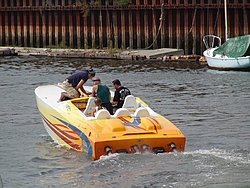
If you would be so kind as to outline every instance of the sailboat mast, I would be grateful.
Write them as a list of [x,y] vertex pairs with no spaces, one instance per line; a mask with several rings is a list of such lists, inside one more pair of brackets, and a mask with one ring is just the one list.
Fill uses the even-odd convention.
[[225,41],[227,41],[227,34],[228,36],[227,29],[227,0],[224,0],[224,6],[225,20]]

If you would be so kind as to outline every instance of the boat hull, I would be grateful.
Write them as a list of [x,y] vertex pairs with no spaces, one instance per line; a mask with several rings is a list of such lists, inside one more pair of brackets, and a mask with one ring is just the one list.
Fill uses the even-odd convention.
[[[141,117],[136,117],[132,115],[112,117],[104,119],[96,119],[83,113],[83,110],[79,109],[76,104],[85,104],[85,109],[89,98],[85,97],[61,102],[57,102],[59,96],[62,89],[56,86],[41,86],[35,89],[37,106],[42,118],[45,129],[54,141],[60,145],[67,148],[85,152],[92,157],[93,160],[97,160],[102,156],[111,153],[126,153],[130,154],[138,152],[148,152],[159,153],[176,151],[183,152],[185,148],[185,137],[177,127],[164,117],[154,112],[144,102],[140,103],[143,104],[153,116]],[[142,101],[139,98],[138,101]]]
[[210,68],[217,69],[222,69],[239,70],[243,70],[250,69],[250,56],[235,58],[219,57],[217,56],[213,57],[210,55],[208,55],[213,53],[211,52],[215,49],[209,49],[205,51],[204,51],[203,55],[205,56],[207,63]]
[[62,117],[64,116],[60,111],[59,109],[54,108],[50,105],[45,102],[38,97],[37,98],[37,105],[40,112],[43,124],[46,130],[53,140],[60,145],[67,148],[71,148],[78,151],[82,151],[81,144],[82,146],[82,142],[77,132],[72,130],[69,125],[65,122],[69,122],[66,117]]

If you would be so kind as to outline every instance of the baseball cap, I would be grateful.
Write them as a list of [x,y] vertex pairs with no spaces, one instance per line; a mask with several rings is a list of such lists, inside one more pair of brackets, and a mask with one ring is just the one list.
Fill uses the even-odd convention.
[[92,69],[89,69],[86,71],[94,77],[95,75],[95,71],[91,68]]

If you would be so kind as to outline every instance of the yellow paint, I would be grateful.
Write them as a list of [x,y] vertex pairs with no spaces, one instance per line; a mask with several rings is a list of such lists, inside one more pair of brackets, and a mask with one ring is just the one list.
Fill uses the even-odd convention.
[[[185,136],[180,132],[178,128],[163,116],[151,117],[142,117],[137,121],[133,115],[121,118],[111,117],[108,119],[87,119],[79,112],[76,104],[82,103],[79,109],[86,108],[88,97],[84,97],[82,98],[69,100],[66,102],[62,102],[58,104],[58,109],[52,108],[40,101],[37,102],[38,108],[41,113],[54,128],[54,130],[50,130],[49,133],[59,144],[71,149],[82,151],[82,143],[87,148],[87,144],[80,137],[84,138],[84,134],[91,145],[93,153],[92,154],[93,159],[99,159],[101,155],[106,155],[104,148],[107,146],[111,147],[113,152],[125,150],[129,153],[135,153],[131,148],[134,145],[138,145],[140,151],[143,152],[141,148],[143,144],[148,145],[150,149],[159,147],[163,147],[166,152],[170,152],[168,144],[174,142],[178,151],[184,151],[185,147]],[[142,106],[148,106],[140,98],[136,98],[138,102],[140,102]],[[66,139],[62,140],[62,135]],[[71,143],[66,143],[65,140],[66,140]]]

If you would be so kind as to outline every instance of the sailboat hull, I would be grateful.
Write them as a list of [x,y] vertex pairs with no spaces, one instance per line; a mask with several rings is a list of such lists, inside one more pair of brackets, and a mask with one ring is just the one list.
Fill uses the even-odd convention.
[[226,70],[224,69],[231,70],[246,70],[250,69],[250,56],[246,56],[235,58],[231,58],[221,55],[212,56],[214,50],[218,48],[212,48],[204,51],[203,55],[205,56],[207,63],[210,68],[217,69],[221,69]]

